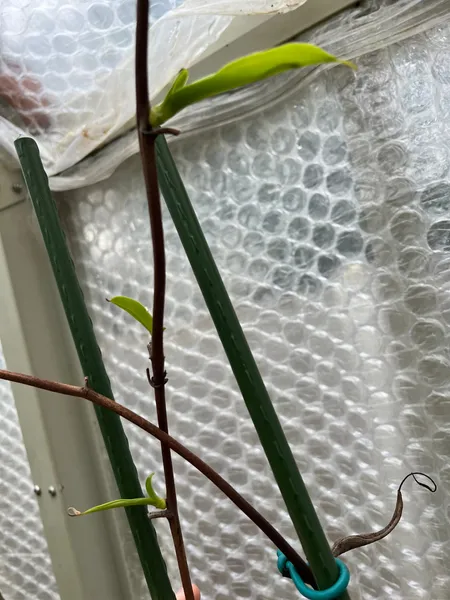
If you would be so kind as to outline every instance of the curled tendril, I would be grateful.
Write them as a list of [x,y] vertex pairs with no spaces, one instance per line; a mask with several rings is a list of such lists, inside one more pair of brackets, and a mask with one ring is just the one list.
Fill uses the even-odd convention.
[[[422,472],[412,472],[407,475],[404,478],[401,482],[398,489],[399,493],[401,491],[402,487],[408,478],[412,477],[417,484],[422,487],[434,494],[437,490],[437,485],[435,481],[431,477],[426,474]],[[432,483],[432,487],[428,484],[420,481],[417,479],[417,475],[423,477]]]
[[[431,477],[421,472],[412,472],[404,477],[399,486],[397,492],[397,500],[394,512],[392,518],[384,528],[377,532],[347,536],[336,541],[332,549],[332,554],[336,557],[348,551],[374,543],[384,538],[392,532],[398,524],[401,518],[403,510],[403,501],[401,489],[408,478],[412,477],[417,484],[422,487],[433,493],[437,491],[437,485]],[[421,476],[428,480],[431,484],[420,481],[416,476]]]

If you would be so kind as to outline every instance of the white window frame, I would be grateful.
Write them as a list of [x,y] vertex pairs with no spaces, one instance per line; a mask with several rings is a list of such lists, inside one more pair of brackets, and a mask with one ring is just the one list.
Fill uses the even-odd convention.
[[[57,586],[62,600],[122,600],[132,597],[122,554],[122,544],[113,542],[119,539],[115,512],[101,514],[99,519],[71,519],[66,512],[70,505],[86,508],[105,501],[112,474],[100,459],[101,437],[92,406],[75,399],[63,397],[22,385],[11,384],[32,477],[28,493],[37,499]],[[83,378],[40,231],[24,186],[20,171],[6,170],[0,163],[0,338],[8,369],[83,386]],[[34,484],[41,490],[35,497]]]

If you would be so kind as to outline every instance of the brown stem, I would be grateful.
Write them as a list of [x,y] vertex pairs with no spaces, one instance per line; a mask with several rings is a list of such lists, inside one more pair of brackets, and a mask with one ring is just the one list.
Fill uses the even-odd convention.
[[[149,122],[150,108],[148,85],[148,26],[149,0],[138,0],[137,7],[135,72],[136,84],[136,112],[140,151],[149,211],[153,252],[154,276],[152,343],[151,347],[152,379],[157,411],[158,423],[161,430],[168,434],[168,422],[164,387],[166,382],[164,363],[163,334],[166,276],[165,252],[162,213],[157,175],[155,146],[156,136],[152,134],[152,128]],[[176,488],[170,447],[161,441],[161,448],[166,488],[166,500],[169,513],[168,517],[183,589],[186,600],[194,600],[193,592],[178,510]]]
[[149,512],[147,517],[151,520],[159,518],[167,518],[169,519],[171,515],[167,509],[163,509],[165,510]]
[[42,379],[29,375],[7,371],[0,369],[0,379],[22,384],[56,393],[74,397],[82,398],[114,412],[154,437],[168,445],[171,449],[188,462],[204,475],[217,487],[272,541],[276,548],[280,549],[283,553],[294,566],[305,582],[316,587],[310,568],[289,543],[285,539],[263,516],[221,476],[205,462],[174,438],[162,431],[154,424],[122,405],[98,393],[87,387],[80,387]]
[[[166,486],[166,500],[169,513],[168,519],[173,540],[183,588],[185,594],[186,600],[190,600],[185,590],[190,590],[190,596],[194,599],[191,580],[188,565],[179,516],[176,490],[170,446],[161,441],[161,447]],[[161,430],[168,434],[168,425],[164,384],[159,388],[155,388],[155,396],[157,411],[158,425]]]

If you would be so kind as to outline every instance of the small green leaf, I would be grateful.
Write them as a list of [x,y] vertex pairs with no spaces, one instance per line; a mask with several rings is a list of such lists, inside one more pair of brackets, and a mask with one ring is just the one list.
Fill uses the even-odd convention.
[[151,473],[146,480],[145,485],[147,493],[152,505],[162,510],[166,509],[166,501],[162,498],[157,495],[153,489],[152,480],[154,473]]
[[99,505],[93,507],[85,511],[81,512],[71,506],[68,510],[69,516],[82,516],[112,509],[124,507],[123,508],[135,506],[149,505],[153,505],[152,501],[148,498],[138,498],[134,499],[121,499],[112,501]]
[[167,94],[167,98],[176,92],[184,87],[188,80],[189,74],[188,69],[182,68],[179,72],[175,78],[170,89]]
[[229,63],[214,74],[187,85],[188,73],[185,68],[178,74],[163,102],[151,109],[150,120],[154,127],[159,126],[180,111],[190,105],[205,99],[264,79],[278,74],[288,70],[325,63],[340,63],[355,68],[351,62],[341,60],[318,47],[310,44],[294,43],[290,43],[246,56]]
[[153,320],[151,315],[147,309],[138,301],[128,297],[122,296],[116,296],[108,301],[117,306],[132,316],[137,321],[145,327],[150,334],[152,334],[152,328]]
[[99,505],[93,507],[85,511],[81,512],[73,507],[68,508],[68,512],[69,516],[82,516],[121,507],[125,508],[135,506],[150,505],[162,510],[166,510],[166,501],[157,495],[153,489],[152,480],[154,473],[153,473],[146,479],[145,486],[147,491],[148,497],[132,499],[121,499],[112,501]]

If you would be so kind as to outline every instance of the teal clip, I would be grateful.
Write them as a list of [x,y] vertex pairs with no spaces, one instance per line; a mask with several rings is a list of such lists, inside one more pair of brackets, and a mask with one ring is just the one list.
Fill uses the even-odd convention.
[[278,569],[283,576],[291,578],[299,593],[309,600],[335,600],[343,594],[347,588],[350,578],[350,573],[346,565],[338,559],[335,559],[339,570],[339,576],[337,581],[329,588],[325,590],[315,590],[307,586],[295,569],[294,565],[290,562],[282,552],[278,549],[277,553],[278,557],[277,564]]

